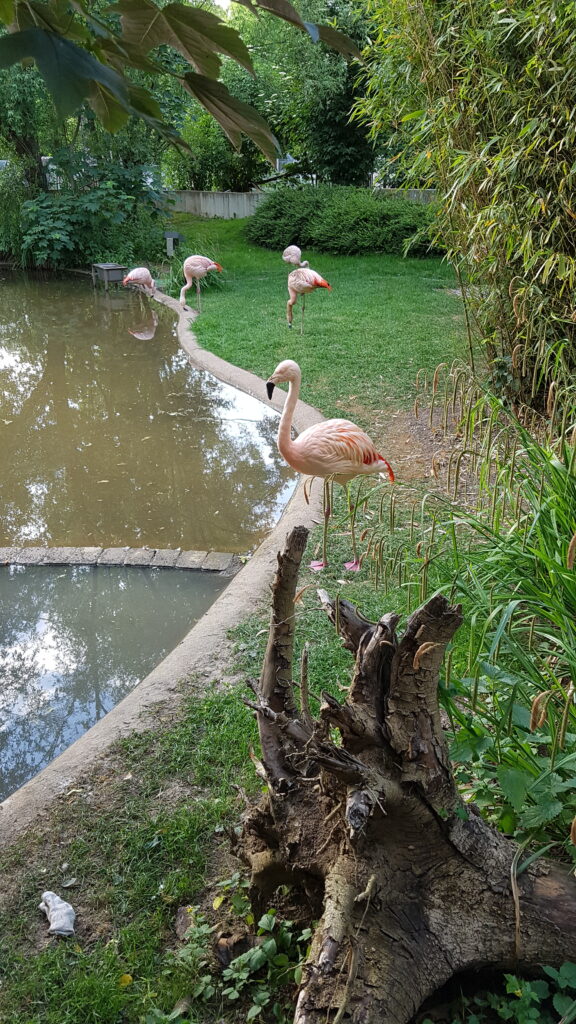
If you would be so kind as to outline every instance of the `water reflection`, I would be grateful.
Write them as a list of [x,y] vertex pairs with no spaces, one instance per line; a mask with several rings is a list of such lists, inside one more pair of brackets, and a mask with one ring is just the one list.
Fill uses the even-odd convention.
[[98,544],[215,549],[242,552],[253,548],[274,522],[294,484],[294,475],[283,463],[275,447],[277,417],[261,403],[192,368],[176,342],[171,313],[153,307],[142,294],[95,290],[81,279],[41,282],[18,275],[0,280],[0,504],[0,545],[43,543],[54,545]]
[[158,314],[153,309],[146,320],[139,326],[137,330],[129,330],[129,333],[134,337],[141,341],[148,341],[153,339],[155,335],[159,320]]
[[33,776],[123,698],[183,636],[215,599],[228,581],[218,574],[117,567],[66,567],[22,566],[0,569],[0,794],[0,801]]

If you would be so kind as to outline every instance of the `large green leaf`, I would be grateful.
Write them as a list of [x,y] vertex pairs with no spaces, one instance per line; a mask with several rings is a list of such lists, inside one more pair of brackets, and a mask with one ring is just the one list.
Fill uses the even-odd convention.
[[80,105],[89,94],[92,82],[97,82],[104,86],[121,105],[128,106],[128,93],[123,79],[114,70],[102,64],[84,49],[54,33],[37,28],[31,28],[24,31],[8,34],[0,39],[0,67],[7,67],[18,61],[28,58],[34,59],[61,116],[68,116]]
[[122,128],[131,115],[124,105],[119,103],[99,82],[92,82],[88,96],[88,103],[106,130],[113,133]]
[[15,25],[18,29],[23,31],[30,28],[38,28],[50,31],[71,41],[84,45],[90,43],[90,32],[84,22],[70,17],[69,5],[67,0],[53,0],[49,4],[35,0],[20,1],[16,4],[15,13]]
[[145,88],[129,84],[129,98],[131,106],[139,114],[149,119],[155,120],[160,122],[162,119],[162,112],[159,104],[149,92]]
[[331,48],[339,52],[347,57],[361,58],[361,52],[356,44],[346,35],[328,25],[319,24],[317,26],[321,41]]
[[506,800],[511,804],[515,811],[520,811],[523,807],[528,787],[532,779],[527,773],[517,769],[507,768],[499,768],[497,773],[500,786]]
[[133,45],[117,38],[112,37],[98,40],[98,55],[122,74],[127,65],[155,76],[164,71],[153,59],[146,56]]
[[0,0],[0,23],[9,24],[14,20],[15,9],[14,0]]
[[304,21],[289,0],[235,0],[239,3],[254,11],[258,9],[265,10],[286,21],[303,31],[307,32],[315,43],[321,41],[347,57],[361,58],[361,53],[358,47],[349,37],[330,26]]
[[190,72],[186,74],[182,80],[185,87],[218,121],[231,142],[237,149],[240,145],[242,133],[248,135],[273,163],[280,150],[279,144],[264,120],[253,108],[233,97],[222,83]]
[[120,0],[112,9],[120,12],[123,38],[146,53],[158,46],[164,44],[171,46],[182,54],[200,74],[217,77],[220,67],[218,52],[231,57],[252,72],[252,65],[248,49],[236,31],[226,26],[216,15],[199,8],[172,3],[160,9],[150,0]]

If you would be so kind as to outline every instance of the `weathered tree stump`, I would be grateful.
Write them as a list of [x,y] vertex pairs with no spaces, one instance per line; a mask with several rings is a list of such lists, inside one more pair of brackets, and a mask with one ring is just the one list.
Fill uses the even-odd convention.
[[[292,679],[295,590],[308,531],[300,526],[289,535],[275,578],[269,642],[254,707],[258,717],[267,795],[245,815],[237,853],[250,869],[253,897],[261,910],[278,885],[288,883],[309,894],[313,916],[320,916],[297,1000],[294,1024],[407,1024],[424,1000],[459,971],[487,967],[520,971],[576,958],[576,883],[568,868],[542,859],[515,878],[517,845],[494,830],[457,794],[437,704],[438,674],[446,646],[462,622],[461,610],[437,595],[411,616],[401,639],[396,638],[397,614],[387,613],[376,624],[364,619],[346,600],[335,603],[321,590],[320,600],[356,660],[352,684],[344,704],[326,693],[317,722],[309,712],[305,677],[298,709]],[[336,728],[341,742],[331,741]]]

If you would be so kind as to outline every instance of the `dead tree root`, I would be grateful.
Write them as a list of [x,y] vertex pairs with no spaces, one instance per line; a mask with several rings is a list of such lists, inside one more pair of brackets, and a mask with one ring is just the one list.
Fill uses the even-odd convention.
[[[395,636],[399,617],[391,612],[372,624],[342,599],[336,604],[321,590],[320,601],[356,659],[352,684],[343,704],[326,693],[317,721],[312,720],[307,701],[298,709],[293,684],[294,595],[308,531],[300,526],[290,533],[275,577],[269,642],[254,707],[258,719],[267,792],[257,807],[247,810],[236,852],[250,869],[253,900],[262,907],[280,883],[292,885],[308,894],[312,915],[321,910],[297,998],[294,1024],[407,1024],[425,999],[458,972],[474,968],[523,970],[576,958],[576,884],[568,869],[548,861],[535,862],[512,884],[516,844],[489,826],[459,795],[453,777],[438,704],[438,677],[445,649],[462,622],[461,609],[437,595],[412,615],[401,638]],[[328,738],[336,728],[341,741],[334,743]]]

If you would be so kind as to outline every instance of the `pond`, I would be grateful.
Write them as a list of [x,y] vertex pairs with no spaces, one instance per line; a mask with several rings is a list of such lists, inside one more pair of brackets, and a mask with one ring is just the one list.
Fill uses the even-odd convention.
[[262,403],[192,367],[176,340],[173,313],[132,291],[95,291],[88,279],[41,280],[0,273],[0,546],[20,544],[124,546],[248,552],[254,549],[276,521],[294,485],[295,475],[283,462],[276,449],[277,414]]
[[218,573],[129,567],[81,567],[15,566],[0,569],[0,801],[16,790],[119,702],[180,640],[229,582]]
[[[192,367],[177,341],[173,313],[135,292],[94,290],[89,278],[41,279],[0,270],[0,546],[122,546],[250,553],[276,522],[297,480],[276,450],[277,414],[262,403]],[[4,677],[0,703],[0,799],[14,791],[116,704],[176,644],[219,594],[228,580],[210,573],[132,568],[23,566],[0,569],[0,671]]]

